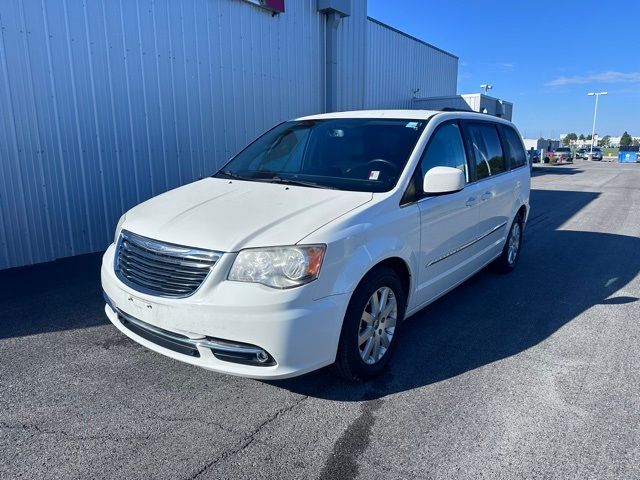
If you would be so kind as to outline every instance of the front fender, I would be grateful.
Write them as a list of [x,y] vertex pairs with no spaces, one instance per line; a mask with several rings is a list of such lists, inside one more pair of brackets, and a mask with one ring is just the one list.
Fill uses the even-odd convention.
[[388,259],[395,258],[401,259],[407,267],[410,275],[408,296],[409,304],[412,297],[415,275],[417,271],[418,260],[416,254],[419,250],[420,238],[420,217],[417,205],[410,205],[402,208],[398,207],[386,211],[381,208],[369,210],[333,226],[324,232],[319,231],[304,239],[305,243],[328,243],[327,256],[322,268],[321,275],[328,288],[325,295],[337,295],[353,292],[365,275],[378,264]]

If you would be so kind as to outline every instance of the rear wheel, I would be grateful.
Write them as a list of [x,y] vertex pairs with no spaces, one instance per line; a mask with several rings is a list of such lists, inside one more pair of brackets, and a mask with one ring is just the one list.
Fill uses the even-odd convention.
[[396,346],[398,328],[405,315],[406,295],[399,277],[393,270],[385,267],[380,267],[375,269],[366,276],[354,292],[345,315],[334,368],[337,374],[350,381],[365,380],[378,374],[385,368]]
[[495,265],[500,272],[504,273],[508,273],[514,270],[520,255],[523,236],[523,220],[522,215],[518,214],[514,220],[501,254],[496,261]]

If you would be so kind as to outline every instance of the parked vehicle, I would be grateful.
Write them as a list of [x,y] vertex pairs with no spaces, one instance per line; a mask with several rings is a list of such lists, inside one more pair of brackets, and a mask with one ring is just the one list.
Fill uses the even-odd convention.
[[582,159],[586,159],[588,156],[588,151],[590,151],[586,148],[581,148],[576,151],[576,158]]
[[518,262],[529,209],[530,174],[521,137],[511,123],[487,115],[463,112],[407,111],[361,111],[309,116],[280,124],[246,147],[216,174],[152,198],[127,212],[118,222],[113,244],[105,251],[101,272],[108,318],[122,333],[149,349],[182,361],[219,372],[258,378],[288,378],[332,364],[337,372],[349,379],[367,379],[383,370],[397,344],[402,322],[492,262],[502,272],[512,271]]
[[588,159],[591,154],[591,156],[592,160],[596,161],[600,161],[604,158],[603,157],[602,151],[600,147],[593,147],[593,149],[589,148],[585,149],[586,150],[583,155],[583,159]]
[[553,152],[553,157],[556,161],[556,163],[568,163],[573,162],[573,154],[570,147],[557,147]]
[[540,163],[540,157],[539,152],[538,150],[530,149],[531,150],[527,150],[527,157],[530,164],[536,163]]

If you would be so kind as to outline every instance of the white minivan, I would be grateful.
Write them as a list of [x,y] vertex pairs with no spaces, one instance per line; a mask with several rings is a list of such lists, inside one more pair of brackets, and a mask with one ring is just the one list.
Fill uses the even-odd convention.
[[365,379],[381,372],[398,346],[397,339],[403,320],[437,299],[492,262],[504,273],[514,269],[518,259],[529,208],[530,174],[521,136],[510,122],[483,114],[408,110],[385,110],[321,114],[284,122],[256,139],[214,175],[154,197],[125,213],[118,223],[113,244],[105,252],[101,272],[107,316],[121,332],[147,348],[184,362],[220,372],[256,378],[287,378],[333,364],[337,372],[348,379]]

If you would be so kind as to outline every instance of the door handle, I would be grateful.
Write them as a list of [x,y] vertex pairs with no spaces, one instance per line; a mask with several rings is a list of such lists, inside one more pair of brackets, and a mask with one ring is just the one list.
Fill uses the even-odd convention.
[[484,201],[487,200],[493,196],[493,193],[489,191],[482,194],[481,199],[482,200]]
[[472,197],[468,199],[465,204],[466,206],[470,207],[477,204],[477,199],[476,197]]

